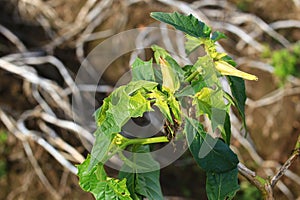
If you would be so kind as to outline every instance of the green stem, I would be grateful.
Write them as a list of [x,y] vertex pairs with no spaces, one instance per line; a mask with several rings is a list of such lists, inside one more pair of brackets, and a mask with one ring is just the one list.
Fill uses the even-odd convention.
[[295,150],[296,150],[300,151],[300,135],[299,135],[295,146]]
[[187,82],[191,82],[200,72],[197,70],[196,70],[184,80]]
[[103,159],[104,161],[105,162],[111,158],[112,156],[126,148],[128,145],[139,144],[143,145],[157,143],[169,142],[169,138],[168,140],[167,136],[162,136],[150,138],[137,138],[129,139],[125,137],[118,133],[115,137],[120,143],[120,145],[116,144],[115,145],[111,145],[110,150],[112,147],[116,147],[112,153],[108,155]]
[[126,146],[136,144],[146,145],[147,144],[160,143],[169,142],[169,138],[168,140],[167,136],[158,136],[160,137],[146,138],[138,138],[130,139],[122,144],[123,147],[123,145]]

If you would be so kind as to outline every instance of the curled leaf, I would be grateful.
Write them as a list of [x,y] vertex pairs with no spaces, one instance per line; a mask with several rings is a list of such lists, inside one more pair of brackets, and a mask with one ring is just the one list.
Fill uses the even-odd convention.
[[160,66],[161,64],[161,68],[163,79],[163,87],[167,88],[168,89],[172,92],[174,92],[178,90],[180,86],[180,83],[178,75],[174,72],[174,68],[173,70],[170,65],[164,58],[160,57],[159,60]]

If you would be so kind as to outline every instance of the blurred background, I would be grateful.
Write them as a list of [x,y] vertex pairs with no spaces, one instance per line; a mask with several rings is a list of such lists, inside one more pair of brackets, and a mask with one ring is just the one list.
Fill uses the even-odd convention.
[[[150,0],[0,0],[0,199],[12,200],[17,199],[31,200],[40,199],[94,199],[91,195],[82,191],[78,185],[75,165],[83,161],[93,141],[92,127],[83,126],[78,121],[74,122],[74,110],[72,110],[72,97],[80,93],[89,98],[89,91],[96,90],[96,107],[100,106],[102,101],[111,91],[122,75],[129,70],[132,59],[137,56],[147,58],[147,52],[134,51],[124,55],[114,61],[104,73],[97,85],[81,85],[74,81],[82,62],[95,47],[107,38],[123,31],[138,28],[141,32],[136,43],[149,42],[176,46],[176,51],[182,52],[183,45],[173,35],[170,41],[167,36],[157,39],[142,32],[144,26],[164,26],[150,18],[150,12],[157,11],[171,12],[176,11],[187,14],[192,14],[216,30],[226,33],[229,38],[220,41],[219,48],[225,51],[237,61],[238,67],[259,77],[259,82],[246,82],[247,98],[246,118],[249,132],[244,138],[240,120],[233,113],[232,122],[232,149],[238,154],[240,161],[263,177],[272,176],[291,154],[293,150],[300,131],[300,42],[300,0],[294,0],[202,0],[196,1]],[[161,182],[164,195],[170,199],[206,199],[205,190],[205,176],[186,152],[181,158],[161,171]],[[300,167],[298,158],[277,185],[275,191],[276,199],[300,200]],[[241,188],[235,199],[261,199],[261,195],[256,188],[246,181],[243,177],[239,177]],[[110,175],[115,175],[116,171],[108,169]]]

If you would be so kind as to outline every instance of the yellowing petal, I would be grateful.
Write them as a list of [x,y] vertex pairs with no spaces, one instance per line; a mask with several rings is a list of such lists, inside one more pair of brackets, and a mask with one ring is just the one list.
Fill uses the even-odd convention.
[[223,75],[228,75],[240,77],[244,79],[250,80],[254,80],[256,81],[258,80],[257,76],[241,71],[237,69],[231,65],[224,61],[216,61],[215,64],[216,69]]

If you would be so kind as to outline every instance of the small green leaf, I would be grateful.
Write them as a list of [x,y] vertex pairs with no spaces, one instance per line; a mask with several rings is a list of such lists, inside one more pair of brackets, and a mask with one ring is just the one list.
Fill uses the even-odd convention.
[[144,80],[149,81],[155,81],[155,75],[154,70],[152,64],[152,59],[148,61],[144,61],[138,58],[137,57],[132,65],[132,81]]
[[182,31],[188,34],[189,35],[196,37],[201,37],[206,38],[210,36],[211,30],[207,25],[200,21],[195,17],[191,14],[187,16],[176,12],[170,13],[156,12],[152,12],[151,15],[154,19],[164,22],[173,26],[177,29]]
[[207,171],[206,191],[209,200],[219,200],[232,199],[235,195],[235,194],[240,188],[238,184],[238,170],[239,169],[235,168],[230,171],[222,173],[208,172]]
[[212,33],[211,40],[216,41],[221,40],[219,39],[227,38],[227,37],[224,33],[217,31],[216,31]]
[[119,174],[119,178],[127,178],[127,186],[130,192],[132,197],[137,197],[141,196],[145,197],[150,200],[159,200],[164,198],[162,194],[159,180],[159,176],[160,172],[159,169],[159,165],[152,157],[150,153],[149,146],[137,146],[133,148],[133,155],[128,159],[132,162],[136,164],[133,166],[129,166],[125,164],[122,167]]
[[239,161],[236,155],[229,147],[229,146],[219,139],[211,137],[210,135],[205,132],[202,126],[198,121],[191,118],[186,118],[185,131],[190,150],[194,158],[199,166],[207,172],[212,172],[221,173],[229,171],[235,168]]

